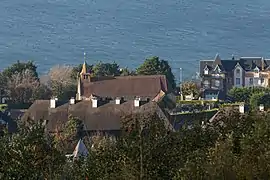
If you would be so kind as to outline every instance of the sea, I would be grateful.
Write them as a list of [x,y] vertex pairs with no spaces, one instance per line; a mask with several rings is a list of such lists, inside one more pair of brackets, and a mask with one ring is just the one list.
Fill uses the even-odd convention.
[[147,58],[153,56],[158,56],[162,59],[168,60],[175,74],[176,80],[181,78],[180,68],[182,69],[183,79],[193,78],[199,70],[199,61],[203,59],[213,59],[217,53],[224,59],[230,59],[232,55],[236,57],[247,56],[262,56],[270,58],[270,0],[264,0],[113,0],[1,0],[0,5],[0,69],[4,69],[18,60],[24,61],[32,60],[37,64],[39,73],[47,73],[51,67],[59,64],[68,65],[75,65],[84,62],[84,51],[86,55],[86,61],[91,64],[101,61],[106,62],[117,62],[120,66],[135,69]]

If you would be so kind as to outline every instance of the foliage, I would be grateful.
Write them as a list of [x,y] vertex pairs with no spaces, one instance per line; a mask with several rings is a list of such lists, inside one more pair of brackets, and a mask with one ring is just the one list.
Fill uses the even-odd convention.
[[37,68],[35,64],[34,65],[33,61],[23,62],[18,61],[14,64],[13,64],[9,67],[3,70],[2,74],[6,81],[10,78],[15,74],[22,73],[26,71],[26,70],[30,71],[30,72],[36,80],[37,78],[38,80],[38,74],[36,70]]
[[160,58],[156,56],[155,56],[147,59],[146,59],[144,63],[139,67],[138,67],[136,71],[138,75],[165,75],[173,89],[176,87],[175,80],[175,78],[173,74],[170,66],[168,62],[168,61],[158,59]]
[[189,81],[182,83],[181,86],[182,93],[184,96],[188,95],[193,94],[194,97],[197,97],[199,94],[199,88],[198,88],[196,83]]
[[270,95],[269,93],[265,93],[261,92],[262,93],[256,93],[252,94],[251,98],[250,99],[250,106],[251,106],[253,110],[258,110],[261,103],[262,104],[263,104],[265,109],[269,109],[270,107]]
[[70,116],[68,121],[63,126],[65,127],[59,127],[57,128],[57,132],[55,136],[55,140],[57,143],[57,148],[63,152],[69,151],[73,151],[73,149],[75,146],[75,145],[82,136],[83,126],[82,122],[78,118]]
[[19,72],[12,75],[10,79],[8,79],[7,84],[7,90],[9,97],[11,97],[12,102],[20,103],[24,103],[31,102],[33,98],[33,95],[39,86],[39,82],[36,78],[32,71],[31,71],[27,69],[25,71]]
[[0,179],[55,179],[59,177],[64,160],[65,157],[58,152],[54,147],[49,135],[48,137],[44,132],[44,127],[40,124],[36,124],[30,127],[22,126],[17,134],[13,134],[11,137],[7,134],[0,138],[0,154],[1,152],[0,161]]
[[6,135],[0,139],[0,152],[2,155],[0,158],[0,179],[12,179],[21,179],[26,177],[29,179],[61,179],[85,179],[131,179],[231,179],[269,179],[270,175],[270,160],[269,156],[270,148],[270,115],[261,113],[245,115],[241,114],[236,110],[230,109],[223,109],[215,119],[215,121],[206,123],[204,127],[194,124],[192,128],[183,128],[177,132],[168,132],[163,121],[159,119],[157,115],[153,114],[146,114],[144,115],[134,114],[123,119],[123,130],[122,135],[115,140],[109,138],[100,136],[93,139],[97,144],[94,149],[88,147],[89,153],[88,158],[70,162],[64,161],[63,152],[56,149],[58,144],[64,142],[77,141],[80,136],[81,128],[81,121],[72,117],[64,127],[60,137],[56,136],[60,141],[52,141],[50,137],[44,133],[44,128],[39,124],[21,129],[19,133],[14,135],[10,138]]
[[234,102],[244,102],[249,103],[251,95],[254,93],[265,92],[270,92],[270,90],[269,88],[259,87],[245,87],[237,88],[239,87],[235,87],[231,89],[228,93],[228,95],[232,97]]
[[111,63],[104,63],[100,62],[94,65],[92,71],[93,69],[93,76],[99,77],[106,76],[119,76],[120,74],[119,65],[116,63],[115,62]]

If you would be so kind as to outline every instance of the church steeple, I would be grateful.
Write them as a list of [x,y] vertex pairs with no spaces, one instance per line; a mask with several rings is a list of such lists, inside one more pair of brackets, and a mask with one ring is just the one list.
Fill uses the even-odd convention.
[[86,59],[85,61],[86,57],[85,59],[86,55],[86,54],[84,51],[84,62],[82,66],[82,69],[80,74],[82,77],[82,75],[87,73]]

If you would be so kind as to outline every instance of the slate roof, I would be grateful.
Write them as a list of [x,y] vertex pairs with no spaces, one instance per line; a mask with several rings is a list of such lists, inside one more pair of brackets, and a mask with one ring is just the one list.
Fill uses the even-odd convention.
[[162,89],[165,93],[170,90],[170,86],[168,83],[165,75],[151,75],[149,76],[120,76],[107,78],[103,79],[99,78],[91,78],[91,81],[85,80],[82,81],[82,96],[86,97],[90,97],[92,93],[94,96],[104,97],[109,97],[111,98],[122,97],[125,99],[132,99],[136,96],[148,98],[154,98]]
[[200,63],[200,73],[202,76],[205,67],[207,66],[211,72],[216,66],[217,65],[219,65],[221,69],[222,70],[226,72],[231,72],[235,67],[238,62],[245,71],[250,71],[257,67],[261,70],[262,70],[262,62],[264,62],[264,69],[266,69],[270,67],[270,61],[269,59],[265,59],[262,57],[242,57],[238,59],[225,60],[221,60],[219,56],[215,56],[217,57],[213,60],[201,60]]

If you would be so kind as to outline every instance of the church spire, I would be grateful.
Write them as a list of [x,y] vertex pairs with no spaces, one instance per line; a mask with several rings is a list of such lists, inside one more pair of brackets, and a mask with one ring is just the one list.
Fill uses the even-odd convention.
[[87,73],[86,60],[85,61],[86,57],[86,53],[84,51],[84,62],[82,66],[82,69],[80,75],[86,74]]

